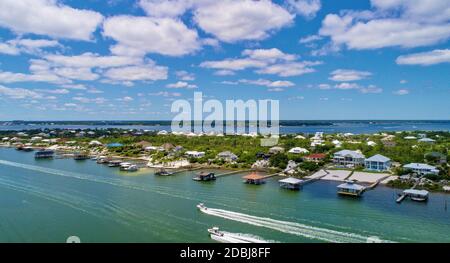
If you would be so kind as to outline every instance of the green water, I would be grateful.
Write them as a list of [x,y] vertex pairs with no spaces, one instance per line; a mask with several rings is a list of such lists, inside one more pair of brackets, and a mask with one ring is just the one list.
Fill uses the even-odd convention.
[[[19,152],[12,149],[0,148],[0,242],[65,242],[67,237],[76,235],[84,242],[212,242],[206,232],[207,227],[218,226],[225,231],[255,235],[267,240],[282,242],[319,242],[342,241],[361,242],[367,237],[376,236],[384,240],[400,242],[450,242],[450,211],[445,209],[445,203],[450,196],[442,194],[432,194],[427,204],[405,201],[400,205],[395,203],[397,190],[383,187],[365,193],[362,199],[343,198],[336,195],[336,182],[318,182],[305,186],[301,192],[295,192],[279,189],[276,178],[269,179],[265,185],[251,186],[242,183],[240,174],[222,177],[211,183],[200,183],[192,180],[193,172],[182,173],[169,177],[156,177],[151,171],[133,176],[91,161],[76,161],[69,159],[35,160],[32,153]],[[206,206],[223,210],[210,215],[199,212],[194,206],[203,201]],[[229,211],[245,214],[234,214]]]

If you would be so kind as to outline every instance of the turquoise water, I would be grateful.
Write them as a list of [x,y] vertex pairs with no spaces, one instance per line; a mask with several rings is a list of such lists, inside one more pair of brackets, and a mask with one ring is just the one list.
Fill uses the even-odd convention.
[[[0,242],[65,242],[67,237],[76,235],[84,242],[212,242],[206,232],[207,227],[218,226],[225,231],[255,235],[267,240],[282,242],[364,242],[367,237],[376,236],[383,240],[398,242],[450,242],[450,212],[444,208],[450,196],[443,194],[432,194],[427,204],[405,201],[400,205],[395,203],[397,190],[379,186],[373,191],[366,192],[360,200],[336,196],[336,182],[318,182],[305,186],[302,191],[296,192],[280,189],[275,178],[269,179],[266,185],[254,186],[243,184],[240,174],[222,177],[211,183],[200,183],[192,180],[193,172],[182,173],[169,177],[155,177],[151,170],[137,175],[126,174],[88,160],[79,162],[69,159],[35,160],[32,153],[19,152],[12,149],[0,148]],[[207,206],[213,208],[210,214],[200,213],[194,206],[202,201]]]

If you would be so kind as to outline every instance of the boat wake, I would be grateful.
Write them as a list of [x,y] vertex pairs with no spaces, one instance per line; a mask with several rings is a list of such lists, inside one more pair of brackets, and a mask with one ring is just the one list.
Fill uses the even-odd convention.
[[[298,223],[278,220],[263,217],[259,217],[241,213],[219,209],[208,208],[199,210],[210,215],[244,223],[252,225],[271,229],[286,233],[328,242],[341,243],[366,243],[372,237],[357,234],[316,227],[306,225]],[[390,241],[381,240],[381,242],[388,242]]]

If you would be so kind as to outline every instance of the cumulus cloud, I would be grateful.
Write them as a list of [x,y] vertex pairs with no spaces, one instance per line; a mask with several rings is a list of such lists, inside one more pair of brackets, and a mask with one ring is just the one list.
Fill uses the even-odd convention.
[[182,88],[189,89],[193,89],[197,88],[197,85],[193,84],[190,84],[186,82],[182,81],[178,81],[178,82],[166,85],[167,88],[181,89]]
[[34,91],[26,89],[20,88],[10,88],[0,85],[0,96],[5,96],[12,99],[40,99],[44,96]]
[[408,48],[432,45],[447,40],[450,36],[450,7],[447,0],[435,0],[431,1],[413,0],[371,0],[372,9],[364,11],[344,11],[339,14],[328,14],[322,22],[322,26],[318,33],[322,36],[328,36],[335,45],[344,45],[350,49],[375,49],[387,47],[401,47]]
[[193,6],[194,1],[190,0],[139,0],[139,5],[149,16],[156,17],[177,17],[183,15],[187,10]]
[[217,38],[222,41],[231,43],[243,40],[261,40],[267,38],[273,30],[277,30],[291,24],[295,17],[282,7],[267,0],[256,1],[250,0],[224,0],[222,1],[200,1],[193,12],[194,16],[194,20],[199,27],[204,31],[213,35]]
[[185,81],[191,81],[195,80],[195,75],[192,73],[186,72],[188,71],[181,70],[180,71],[176,71],[175,74],[177,78],[182,80]]
[[160,66],[156,65],[152,60],[146,63],[148,64],[141,65],[118,67],[109,69],[102,75],[112,81],[150,81],[163,80],[167,79],[168,71],[168,67]]
[[317,12],[321,9],[321,1],[319,0],[287,0],[287,2],[291,9],[297,13],[298,14],[304,17],[309,19],[315,17]]
[[400,96],[409,94],[410,93],[408,89],[400,89],[393,92],[395,95],[400,95]]
[[344,69],[337,69],[330,73],[331,77],[328,79],[339,82],[355,81],[359,80],[364,79],[371,76],[373,74],[372,73],[365,71],[352,70]]
[[30,33],[58,38],[63,38],[81,40],[91,40],[94,32],[103,19],[102,15],[96,12],[88,10],[76,9],[63,4],[56,0],[2,0],[0,3],[0,26],[8,28],[19,34]]
[[312,67],[322,63],[318,61],[298,61],[298,56],[284,53],[278,49],[274,48],[270,49],[255,49],[253,50],[247,49],[242,52],[242,58],[231,58],[215,61],[206,61],[201,63],[200,67],[216,69],[216,75],[233,75],[235,71],[250,69],[254,69],[257,74],[272,74],[284,77],[300,75],[316,71]]
[[396,63],[400,65],[419,65],[426,66],[443,63],[450,63],[450,49],[437,49],[431,51],[411,54],[399,56],[396,60]]
[[22,52],[32,54],[40,54],[44,48],[55,47],[61,46],[58,41],[53,40],[41,39],[12,39],[0,44],[0,53],[11,55],[18,55]]
[[111,47],[111,52],[118,55],[131,56],[141,56],[147,53],[154,53],[171,56],[180,56],[192,53],[200,49],[201,45],[199,40],[197,31],[193,29],[188,28],[180,19],[163,17],[162,18],[150,17],[146,17],[124,16],[116,16],[109,18],[104,22],[103,35],[111,38],[119,43]]
[[244,79],[242,79],[237,82],[242,83],[255,85],[264,86],[271,88],[274,88],[291,87],[296,85],[293,82],[289,81],[283,81],[281,80],[273,81],[265,79],[250,80]]

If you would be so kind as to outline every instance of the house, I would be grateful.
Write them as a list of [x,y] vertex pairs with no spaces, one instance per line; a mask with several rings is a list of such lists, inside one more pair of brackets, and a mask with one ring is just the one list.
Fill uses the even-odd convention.
[[295,173],[295,169],[299,166],[298,165],[295,161],[292,160],[289,160],[287,165],[285,169],[284,168],[284,173],[288,174],[292,174]]
[[90,142],[89,141],[89,146],[100,146],[103,144],[101,142],[94,140]]
[[309,151],[307,149],[299,147],[295,147],[293,148],[288,151],[289,153],[298,154],[309,153]]
[[187,157],[196,158],[201,158],[205,156],[205,152],[193,151],[186,151],[185,154]]
[[282,153],[284,152],[284,148],[277,146],[275,146],[269,149],[269,151],[270,154],[275,154]]
[[336,152],[333,157],[333,162],[338,165],[351,166],[357,166],[364,165],[365,157],[363,154],[357,151],[346,150],[343,150]]
[[421,175],[432,174],[438,175],[439,171],[436,167],[427,164],[421,163],[409,163],[411,164],[404,165],[403,168],[412,170],[414,172]]
[[326,154],[320,153],[314,153],[316,154],[311,154],[303,157],[304,160],[312,162],[320,162],[324,160],[327,156]]
[[430,138],[421,138],[423,139],[419,139],[418,142],[425,143],[435,143],[435,140],[434,140]]
[[378,154],[366,159],[365,160],[365,167],[367,170],[378,171],[385,171],[390,169],[391,165],[391,159],[382,155]]
[[220,153],[216,156],[217,159],[221,159],[227,162],[233,162],[237,160],[238,158],[238,156],[233,153],[229,151],[225,151]]
[[333,140],[332,142],[335,146],[336,147],[338,148],[342,146],[342,143],[338,140]]
[[165,143],[162,145],[161,146],[165,151],[169,151],[175,148],[175,146],[173,144],[169,143]]
[[165,130],[162,130],[158,132],[157,135],[166,135],[169,133]]
[[369,146],[374,146],[377,144],[373,141],[368,141],[367,144]]
[[437,152],[431,152],[426,154],[425,153],[424,158],[427,160],[433,161],[437,163],[443,164],[447,162],[447,156],[441,153]]

